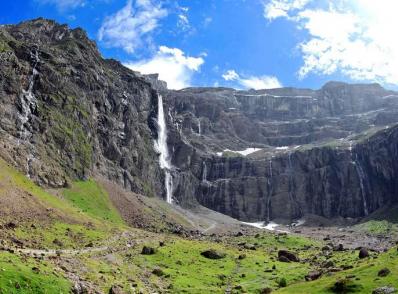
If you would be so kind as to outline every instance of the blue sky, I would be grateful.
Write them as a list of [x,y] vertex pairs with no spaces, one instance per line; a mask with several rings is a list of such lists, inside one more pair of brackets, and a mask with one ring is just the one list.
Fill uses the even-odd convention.
[[226,86],[244,89],[253,88],[270,88],[284,86],[318,88],[331,79],[352,82],[378,82],[388,88],[395,88],[398,83],[398,44],[394,36],[398,22],[394,14],[398,5],[390,0],[339,0],[333,1],[311,0],[121,0],[14,0],[0,2],[0,24],[10,24],[41,16],[69,24],[72,28],[81,27],[96,41],[104,57],[118,59],[128,67],[145,73],[159,72],[162,79],[166,80],[171,88],[180,88],[190,86]]

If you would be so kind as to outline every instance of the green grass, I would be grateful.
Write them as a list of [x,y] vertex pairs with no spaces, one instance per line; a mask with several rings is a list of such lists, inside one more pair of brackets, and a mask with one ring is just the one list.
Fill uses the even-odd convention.
[[[289,235],[276,237],[272,234],[265,233],[257,237],[232,237],[225,239],[222,243],[177,239],[166,240],[166,246],[162,247],[153,244],[151,245],[158,248],[156,254],[148,256],[137,255],[132,263],[144,266],[149,271],[157,267],[161,268],[165,275],[161,278],[151,275],[151,282],[156,284],[159,279],[166,285],[172,285],[172,293],[224,293],[228,286],[235,293],[245,292],[250,293],[259,293],[262,288],[269,287],[276,288],[280,279],[285,278],[288,285],[304,280],[304,276],[310,271],[310,265],[299,263],[284,263],[277,261],[277,248],[283,248],[294,249],[300,252],[300,257],[305,257],[308,252],[298,250],[306,246],[315,246],[319,243],[303,238]],[[201,252],[211,248],[227,253],[225,259],[213,260],[207,259],[201,256]],[[256,245],[257,250],[249,250],[241,248],[236,244],[244,242]],[[246,255],[244,259],[237,259],[240,254]],[[314,252],[315,248],[309,252]],[[274,270],[270,271],[274,266]]]
[[[45,262],[37,262],[31,258],[23,259],[13,254],[5,252],[0,252],[0,293],[33,293],[31,294],[52,293],[70,293],[71,283],[62,277],[56,274],[51,266]],[[35,268],[39,270],[32,270]]]
[[385,220],[381,221],[371,220],[373,221],[368,221],[364,223],[359,224],[353,227],[356,229],[365,233],[368,233],[377,235],[382,234],[384,235],[392,233],[398,231],[397,226],[397,225],[392,223]]
[[[228,249],[221,245],[212,243],[191,241],[178,239],[164,247],[159,247],[156,255],[144,256],[139,255],[135,258],[134,263],[139,264],[143,264],[150,269],[158,267],[164,271],[165,275],[164,279],[172,285],[172,293],[224,293],[226,287],[227,277],[232,273],[236,266],[235,259],[238,253],[234,250]],[[224,259],[214,260],[206,259],[200,255],[201,252],[210,248],[218,249],[228,254]],[[154,284],[158,278],[152,274],[151,279]]]
[[86,217],[81,215],[79,211],[71,206],[71,205],[49,193],[34,183],[24,175],[8,164],[0,158],[0,182],[7,183],[7,186],[13,187],[17,187],[22,190],[27,192],[35,197],[44,204],[56,209],[58,209],[68,215],[72,218],[75,217],[83,221],[90,220]]
[[[27,192],[37,199],[46,208],[53,211],[49,214],[49,219],[43,221],[33,220],[22,222],[14,232],[14,236],[24,241],[31,246],[35,248],[58,248],[53,242],[56,238],[63,243],[65,248],[77,248],[85,245],[91,242],[98,243],[102,240],[106,240],[119,231],[124,228],[124,223],[117,211],[112,205],[107,194],[93,181],[81,182],[73,184],[72,188],[63,190],[65,196],[68,200],[62,199],[50,194],[35,184],[30,180],[0,159],[0,182],[4,184],[1,191],[2,197],[6,197],[7,189],[19,189]],[[36,226],[31,227],[32,223]]]
[[93,180],[89,180],[87,181],[82,181],[73,183],[72,187],[68,189],[64,189],[63,192],[64,197],[69,201],[76,207],[80,209],[85,213],[95,218],[99,219],[104,220],[111,223],[120,225],[125,223],[116,209],[112,204],[110,200],[108,195],[100,185]]
[[[332,293],[331,288],[337,280],[345,278],[348,276],[353,276],[352,280],[353,284],[358,286],[357,290],[352,293],[372,293],[373,290],[379,287],[386,286],[392,286],[398,289],[398,282],[396,275],[398,272],[398,253],[396,248],[392,248],[388,253],[380,254],[377,259],[370,258],[362,261],[358,261],[358,266],[353,269],[325,276],[318,280],[311,282],[303,282],[292,285],[284,289],[280,289],[277,293],[298,293],[296,294],[305,293]],[[378,277],[377,273],[381,269],[387,267],[392,273],[386,277]]]
[[237,152],[231,151],[223,151],[222,153],[222,157],[244,157],[243,155]]

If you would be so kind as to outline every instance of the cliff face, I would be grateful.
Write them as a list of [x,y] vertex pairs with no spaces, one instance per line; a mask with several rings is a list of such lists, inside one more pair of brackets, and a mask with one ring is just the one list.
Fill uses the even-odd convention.
[[[309,213],[328,217],[362,217],[382,206],[396,201],[398,180],[396,182],[398,131],[398,93],[386,90],[376,84],[366,85],[354,85],[332,82],[317,90],[287,88],[256,91],[238,91],[226,88],[191,88],[178,91],[167,90],[165,83],[157,79],[157,75],[143,76],[124,67],[117,61],[103,59],[94,44],[81,29],[72,29],[48,20],[39,19],[14,26],[0,26],[0,155],[42,186],[63,187],[71,180],[84,179],[98,172],[130,190],[150,196],[165,197],[165,172],[159,168],[159,155],[154,149],[154,141],[157,137],[158,92],[163,95],[168,137],[168,148],[172,158],[173,197],[176,203],[186,206],[202,205],[242,220],[251,221],[279,219],[297,219]],[[238,153],[248,148],[256,148],[254,152]]]
[[198,193],[198,200],[202,204],[237,218],[249,221],[280,218],[285,219],[296,219],[302,217],[306,214],[314,214],[324,216],[329,218],[341,216],[346,217],[362,217],[389,203],[397,201],[397,191],[396,173],[398,166],[393,158],[397,158],[397,143],[398,127],[382,131],[367,141],[358,142],[351,151],[345,147],[330,146],[316,147],[307,150],[303,148],[266,158],[222,157],[214,157],[205,161],[206,171],[201,173],[207,175],[201,183]]
[[122,66],[119,62],[102,58],[93,42],[88,39],[84,31],[80,29],[72,29],[48,20],[39,19],[14,26],[1,26],[0,31],[0,154],[39,184],[57,187],[66,186],[68,181],[75,179],[83,179],[97,172],[102,174],[119,183],[128,189],[147,194],[161,194],[163,189],[159,179],[163,176],[157,164],[157,155],[152,147],[153,143],[151,127],[153,110],[156,105],[156,93],[148,81]]
[[[377,85],[353,85],[331,82],[318,91],[287,88],[261,91],[237,91],[230,89],[188,89],[166,93],[173,119],[170,123],[171,133],[170,146],[174,146],[174,163],[183,175],[179,180],[176,196],[183,204],[193,193],[200,204],[242,220],[251,221],[279,219],[296,219],[310,213],[327,217],[362,217],[389,203],[396,201],[396,182],[393,177],[396,172],[397,144],[396,138],[398,130],[394,125],[398,122],[398,95]],[[254,147],[256,152],[245,156],[235,152]]]

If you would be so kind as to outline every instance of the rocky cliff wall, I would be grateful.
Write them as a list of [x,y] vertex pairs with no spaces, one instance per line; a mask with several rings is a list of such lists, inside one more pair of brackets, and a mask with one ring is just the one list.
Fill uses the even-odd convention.
[[[280,219],[297,219],[311,213],[329,218],[338,217],[362,217],[385,205],[396,201],[396,182],[393,176],[397,170],[394,160],[397,156],[396,127],[389,128],[398,122],[396,93],[385,90],[378,85],[353,85],[331,82],[318,91],[287,88],[264,91],[237,91],[229,89],[186,89],[178,92],[170,91],[166,94],[172,117],[169,122],[171,135],[170,144],[174,149],[173,162],[184,176],[177,188],[176,196],[182,204],[191,198],[184,195],[193,195],[200,204],[242,220],[249,221]],[[226,150],[242,150],[254,146],[260,150],[247,156]],[[190,187],[184,192],[188,182]]]
[[157,155],[153,148],[153,138],[157,136],[153,123],[157,98],[157,94],[148,81],[143,77],[129,70],[116,61],[103,59],[96,46],[81,29],[72,29],[49,20],[39,19],[12,26],[1,26],[0,31],[0,154],[39,184],[54,187],[62,187],[72,180],[87,178],[94,173],[100,173],[129,189],[148,195],[162,195],[163,187],[160,179],[164,176],[157,163]]

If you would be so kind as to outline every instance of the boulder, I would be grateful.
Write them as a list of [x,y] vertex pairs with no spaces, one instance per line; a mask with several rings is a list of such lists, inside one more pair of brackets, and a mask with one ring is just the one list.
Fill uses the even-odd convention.
[[359,285],[355,284],[351,279],[345,278],[343,279],[337,280],[334,284],[331,289],[333,293],[343,293],[358,292],[359,287],[360,289]]
[[382,269],[378,272],[378,276],[381,277],[385,277],[390,274],[390,270],[388,268],[384,268]]
[[290,262],[290,259],[285,256],[281,255],[283,256],[279,256],[278,259],[278,261],[283,262],[288,262],[286,263]]
[[252,244],[245,244],[244,247],[245,249],[250,250],[256,250],[256,246]]
[[281,260],[280,260],[282,256],[286,258],[290,261],[294,262],[298,262],[300,261],[298,257],[293,253],[289,251],[285,250],[279,250],[278,253],[278,258],[281,262]]
[[62,247],[64,246],[63,242],[56,238],[56,239],[53,240],[53,244],[57,246]]
[[156,253],[156,249],[152,247],[146,246],[145,245],[142,249],[141,254],[144,255],[152,255]]
[[159,277],[164,275],[164,274],[163,270],[159,268],[155,268],[152,272],[154,275],[159,276]]
[[369,253],[367,249],[365,248],[361,248],[359,252],[359,258],[361,259],[369,257]]
[[322,266],[324,268],[330,268],[334,267],[334,262],[332,260],[328,260],[324,262],[323,261]]
[[322,275],[322,272],[320,271],[311,271],[313,272],[309,272],[308,275],[305,276],[305,280],[307,281],[311,281],[319,279]]
[[334,247],[334,251],[344,251],[344,247],[343,244],[338,244],[338,245]]
[[74,284],[71,291],[74,294],[93,294],[95,293],[93,289],[87,284],[85,282],[79,281]]
[[110,288],[109,293],[110,294],[124,294],[126,293],[120,285],[114,285]]
[[394,287],[384,286],[382,287],[377,288],[371,292],[373,293],[371,294],[390,294],[395,293],[397,292],[395,288]]
[[240,254],[238,257],[239,260],[242,260],[246,258],[246,254]]
[[211,259],[222,259],[226,257],[226,254],[222,252],[212,249],[211,249],[201,252],[201,255],[206,258]]

